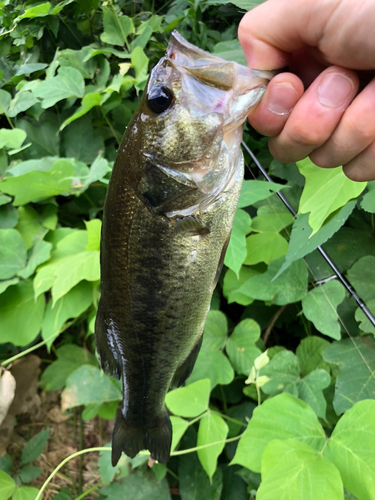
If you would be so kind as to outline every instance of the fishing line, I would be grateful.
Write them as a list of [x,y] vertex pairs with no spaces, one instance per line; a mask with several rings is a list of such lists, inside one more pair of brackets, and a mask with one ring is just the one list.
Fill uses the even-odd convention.
[[[342,274],[336,265],[321,246],[318,246],[317,249],[328,264],[332,269],[334,271],[335,275],[354,299],[358,305],[370,321],[375,328],[375,318],[369,310],[365,304]],[[256,157],[245,143],[246,142],[242,141],[242,145],[250,156],[261,172],[268,182],[273,182],[272,178],[268,174],[262,166]],[[287,208],[291,214],[295,217],[298,215],[288,201],[280,191],[277,191],[276,194]]]
[[[319,246],[318,249],[325,260],[335,272],[335,276],[332,276],[324,280],[317,280],[312,270],[304,258],[304,261],[314,279],[315,285],[318,285],[326,282],[332,279],[338,278],[345,287],[346,289],[355,300],[372,324],[375,326],[375,319],[364,303],[343,276],[335,264],[322,247]],[[331,307],[343,328],[352,342],[359,355],[368,369],[372,377],[375,377],[373,372],[351,335],[346,326],[325,292],[323,288],[320,288],[328,303]],[[242,145],[257,166],[268,182],[274,182],[268,174],[248,146],[242,140]],[[280,199],[294,217],[298,215],[288,201],[280,191],[276,192],[276,193]],[[254,179],[255,177],[249,166],[246,165]],[[290,236],[289,232],[287,231],[288,236]]]

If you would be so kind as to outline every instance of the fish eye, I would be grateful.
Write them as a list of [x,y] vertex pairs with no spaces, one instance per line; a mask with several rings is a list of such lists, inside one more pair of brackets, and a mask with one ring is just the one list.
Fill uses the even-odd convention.
[[157,114],[160,114],[165,111],[169,108],[173,101],[173,95],[171,91],[167,87],[163,86],[153,86],[147,96],[147,102],[149,109]]

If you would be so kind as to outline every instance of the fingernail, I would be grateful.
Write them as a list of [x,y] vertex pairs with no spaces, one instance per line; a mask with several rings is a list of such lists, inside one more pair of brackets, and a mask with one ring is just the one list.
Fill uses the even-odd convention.
[[351,79],[339,73],[330,73],[324,77],[318,89],[318,99],[321,104],[330,108],[334,108],[338,107],[344,103],[352,93],[354,88],[354,85]]
[[277,115],[285,115],[289,113],[293,108],[296,103],[298,96],[297,92],[291,84],[285,82],[285,83],[276,84],[272,90],[272,92],[269,97],[268,108],[271,112]]

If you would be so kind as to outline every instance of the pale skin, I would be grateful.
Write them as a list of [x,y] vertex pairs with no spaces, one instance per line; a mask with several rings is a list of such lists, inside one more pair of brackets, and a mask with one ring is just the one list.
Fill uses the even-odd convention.
[[324,168],[332,168],[342,165],[344,173],[351,179],[357,181],[375,180],[375,0],[268,0],[245,15],[240,24],[238,35],[249,66],[253,68],[267,70],[289,67],[292,72],[280,73],[271,80],[261,101],[248,117],[250,124],[261,133],[269,137],[269,148],[274,158],[286,163],[298,161],[308,156],[317,165]]

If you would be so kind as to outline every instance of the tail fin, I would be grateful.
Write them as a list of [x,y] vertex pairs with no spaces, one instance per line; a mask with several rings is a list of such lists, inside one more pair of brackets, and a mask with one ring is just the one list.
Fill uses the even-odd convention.
[[142,427],[130,426],[127,421],[123,416],[121,408],[118,408],[117,412],[115,425],[112,438],[112,465],[115,467],[120,458],[123,450],[130,458],[134,458],[138,452],[144,449],[148,449],[151,454],[151,458],[156,460],[160,463],[165,463],[169,460],[172,437],[172,426],[166,408],[159,419],[155,418],[155,424],[151,427]]

